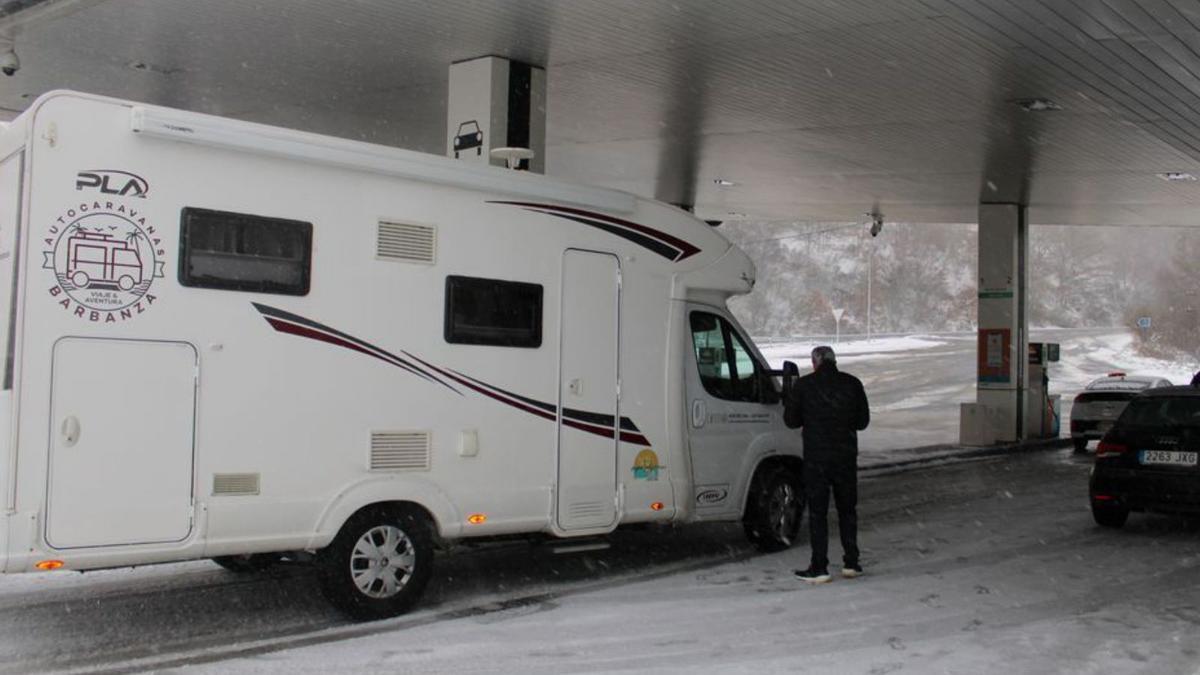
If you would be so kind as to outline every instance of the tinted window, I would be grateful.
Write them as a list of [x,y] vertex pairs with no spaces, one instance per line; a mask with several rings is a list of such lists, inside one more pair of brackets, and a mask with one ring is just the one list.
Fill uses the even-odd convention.
[[312,223],[195,208],[183,208],[181,223],[179,281],[184,286],[277,294],[307,295],[310,284]]
[[446,283],[444,337],[447,342],[467,344],[535,348],[540,346],[542,339],[542,319],[543,287],[539,284],[457,276],[449,276]]
[[1078,395],[1075,400],[1080,403],[1095,402],[1122,402],[1131,400],[1137,394],[1132,392],[1086,392]]
[[1200,426],[1200,397],[1176,397],[1155,396],[1135,398],[1127,407],[1119,419],[1120,425],[1153,426]]
[[727,321],[715,315],[702,312],[693,312],[690,317],[694,348],[701,381],[706,391],[714,397],[730,400],[754,402],[759,400],[758,379],[759,367],[741,338]]

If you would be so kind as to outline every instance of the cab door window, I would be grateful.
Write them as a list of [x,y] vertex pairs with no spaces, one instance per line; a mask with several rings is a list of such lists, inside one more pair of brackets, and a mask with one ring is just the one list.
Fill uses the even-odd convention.
[[706,391],[714,397],[727,400],[751,402],[759,402],[759,367],[738,334],[726,320],[716,315],[703,312],[693,312],[690,316],[693,344],[701,381]]

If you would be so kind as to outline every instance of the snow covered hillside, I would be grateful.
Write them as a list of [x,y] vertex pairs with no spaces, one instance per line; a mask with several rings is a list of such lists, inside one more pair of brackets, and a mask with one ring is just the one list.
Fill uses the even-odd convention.
[[[909,332],[971,330],[975,322],[977,241],[974,225],[916,225],[888,223],[877,238],[870,237],[865,225],[817,223],[800,224],[728,223],[720,230],[748,252],[758,266],[758,286],[752,294],[730,303],[741,322],[755,335],[834,334],[835,324],[831,309],[843,308],[842,333],[866,332],[868,269],[871,275],[871,325],[874,332]],[[1131,317],[1155,298],[1162,260],[1180,234],[1174,230],[1055,226],[1032,228],[1030,259],[1030,321],[1035,326],[1078,327],[1130,325]]]

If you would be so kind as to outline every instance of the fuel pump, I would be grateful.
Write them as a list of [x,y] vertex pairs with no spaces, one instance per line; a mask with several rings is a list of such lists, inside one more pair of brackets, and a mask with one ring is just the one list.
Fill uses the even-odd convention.
[[1058,437],[1059,431],[1060,395],[1049,395],[1049,364],[1059,360],[1060,346],[1056,343],[1031,343],[1029,344],[1028,363],[1028,394],[1026,398],[1025,425],[1025,438],[1047,438]]

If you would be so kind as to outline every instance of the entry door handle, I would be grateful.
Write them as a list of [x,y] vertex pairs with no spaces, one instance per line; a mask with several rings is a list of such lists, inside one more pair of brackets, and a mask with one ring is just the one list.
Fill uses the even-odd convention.
[[81,431],[80,424],[77,418],[72,415],[65,418],[62,422],[60,429],[60,434],[63,444],[67,447],[73,446],[78,442]]
[[692,404],[691,415],[692,426],[695,428],[701,428],[705,425],[707,417],[706,402],[702,399],[695,399]]

